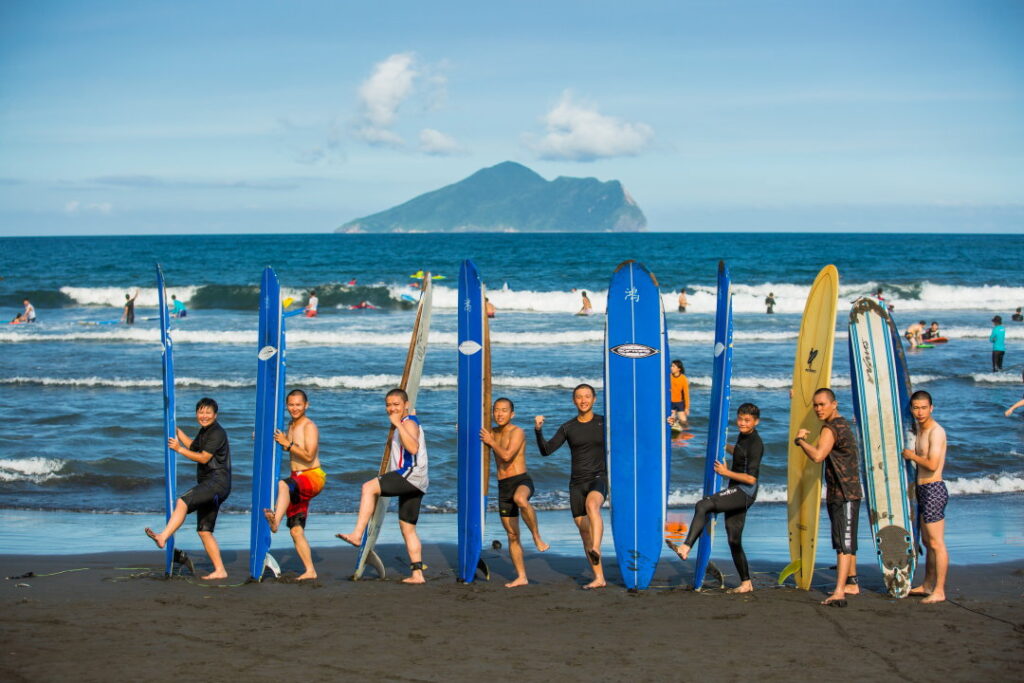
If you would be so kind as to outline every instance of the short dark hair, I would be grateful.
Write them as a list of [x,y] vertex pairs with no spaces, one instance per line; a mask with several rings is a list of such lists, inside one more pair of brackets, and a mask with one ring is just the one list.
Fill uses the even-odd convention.
[[497,407],[497,403],[504,402],[508,403],[510,411],[515,412],[514,404],[512,400],[506,397],[499,397],[494,401],[493,406]]
[[749,415],[759,420],[760,415],[760,411],[757,405],[748,402],[740,405],[737,410],[737,415]]
[[816,396],[820,394],[827,394],[831,401],[837,401],[834,391],[829,388],[825,387],[821,387],[814,392],[813,396]]
[[587,292],[585,290],[581,292],[582,296],[586,297],[587,296]]
[[925,325],[926,323],[926,321],[924,320],[920,320],[919,323],[921,325]]
[[573,396],[575,396],[575,393],[581,389],[587,389],[591,391],[592,396],[596,397],[596,391],[593,386],[586,383],[582,383],[578,385],[573,389]]
[[933,321],[929,324],[932,325],[938,325],[938,323],[937,321]]
[[933,405],[932,397],[929,392],[922,390],[918,390],[913,393],[910,398],[911,403],[916,400],[928,400],[929,405]]
[[400,388],[394,388],[386,394],[385,400],[393,396],[400,396],[405,403],[409,401],[408,395],[406,391]]
[[675,359],[671,361],[671,365],[675,365],[679,367],[680,371],[685,374],[685,368],[682,361],[678,359]]
[[304,390],[296,388],[289,392],[286,397],[286,400],[294,395],[300,395],[305,403],[308,403],[308,397]]
[[201,408],[206,407],[211,408],[215,414],[219,413],[219,407],[217,403],[214,399],[207,397],[203,397],[196,403],[195,410],[197,413]]

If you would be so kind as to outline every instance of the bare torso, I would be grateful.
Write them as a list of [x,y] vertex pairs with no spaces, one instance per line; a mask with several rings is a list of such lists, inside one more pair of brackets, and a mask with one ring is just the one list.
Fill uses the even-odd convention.
[[289,423],[287,434],[289,441],[295,443],[290,452],[290,470],[295,471],[314,469],[320,467],[318,448],[318,429],[314,422],[303,415],[299,420]]
[[918,470],[917,483],[923,484],[941,481],[944,467],[946,451],[946,434],[942,426],[933,421],[930,427],[921,431],[917,436],[916,451],[917,455],[928,459],[933,465],[932,469],[918,462]]
[[526,473],[525,444],[525,437],[521,428],[513,424],[508,424],[500,429],[494,429],[492,433],[499,447],[503,450],[507,450],[515,437],[520,442],[519,448],[510,461],[504,461],[495,453],[495,460],[498,480]]

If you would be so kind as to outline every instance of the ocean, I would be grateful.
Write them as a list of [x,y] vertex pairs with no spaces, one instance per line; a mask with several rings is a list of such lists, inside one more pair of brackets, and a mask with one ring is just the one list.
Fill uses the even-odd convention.
[[[549,433],[574,414],[570,388],[583,381],[598,386],[601,406],[603,315],[607,283],[618,262],[640,260],[658,277],[668,312],[671,355],[684,361],[691,384],[691,439],[673,449],[669,505],[682,510],[699,499],[707,422],[717,261],[726,260],[734,281],[735,347],[732,401],[758,403],[765,449],[759,505],[785,502],[789,378],[804,298],[818,269],[830,262],[839,268],[841,288],[833,379],[842,413],[852,417],[846,325],[850,302],[881,287],[899,325],[936,320],[950,343],[907,355],[914,387],[930,391],[949,439],[946,475],[954,501],[990,497],[1021,512],[1024,494],[1024,409],[1010,420],[1002,414],[1023,392],[1024,324],[1009,322],[1013,309],[1024,304],[1024,237],[973,235],[862,235],[649,233],[645,234],[500,234],[180,236],[57,238],[0,238],[5,257],[0,274],[0,314],[10,321],[28,297],[37,309],[39,323],[0,328],[0,510],[151,514],[162,512],[162,407],[154,264],[161,262],[170,290],[189,307],[189,316],[174,323],[179,425],[192,434],[196,428],[192,407],[201,396],[215,397],[232,446],[234,488],[224,512],[248,511],[255,405],[257,298],[262,267],[274,266],[286,295],[304,303],[307,290],[318,290],[320,317],[288,319],[288,388],[304,388],[311,397],[309,416],[319,424],[327,487],[312,505],[313,514],[355,512],[361,483],[375,474],[388,429],[382,396],[399,380],[414,315],[410,274],[422,268],[447,277],[435,283],[434,315],[418,412],[427,434],[431,473],[424,512],[451,513],[455,508],[456,315],[458,262],[473,258],[499,312],[492,322],[494,393],[516,401],[516,422],[528,430],[528,463],[537,485],[536,506],[547,511],[568,509],[569,449],[541,459],[529,431],[534,415],[546,415]],[[1002,315],[1008,329],[1004,372],[991,372],[989,335],[992,315]],[[97,324],[118,319],[125,292],[139,288],[136,325]],[[179,464],[179,492],[195,481],[191,464]],[[585,290],[599,315],[576,317]],[[687,287],[688,312],[676,313],[676,293]],[[766,315],[763,301],[770,291],[777,301],[776,314]],[[349,310],[365,300],[376,309]]]

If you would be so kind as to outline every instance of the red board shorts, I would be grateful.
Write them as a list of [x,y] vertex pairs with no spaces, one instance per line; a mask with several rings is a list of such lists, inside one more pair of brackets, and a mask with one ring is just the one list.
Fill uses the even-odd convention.
[[305,528],[310,500],[322,491],[326,481],[326,474],[323,469],[318,467],[313,469],[293,471],[290,477],[285,481],[288,486],[290,497],[290,503],[287,509],[287,526],[291,528],[297,525]]

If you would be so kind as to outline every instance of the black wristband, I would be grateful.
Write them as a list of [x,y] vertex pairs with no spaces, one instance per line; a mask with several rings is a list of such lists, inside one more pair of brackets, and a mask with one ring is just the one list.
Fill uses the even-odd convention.
[[798,448],[800,444],[798,443],[799,441],[804,439],[804,437],[796,437],[793,441],[794,445],[798,446]]

